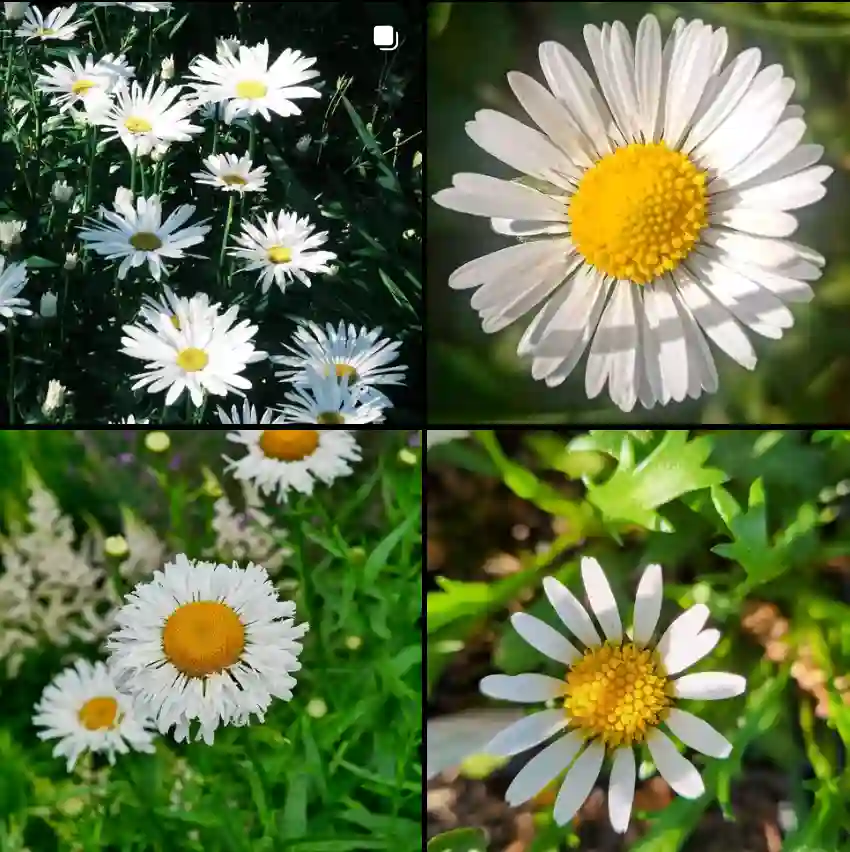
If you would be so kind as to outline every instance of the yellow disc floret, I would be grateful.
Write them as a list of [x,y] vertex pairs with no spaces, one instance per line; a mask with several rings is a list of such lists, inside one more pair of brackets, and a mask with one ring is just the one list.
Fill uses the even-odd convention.
[[265,456],[281,461],[290,462],[300,461],[312,455],[318,448],[320,437],[317,430],[263,430],[259,440],[259,447]]
[[221,671],[237,662],[240,658],[245,646],[245,629],[237,613],[227,604],[217,601],[193,601],[177,608],[168,618],[163,629],[162,644],[165,656],[181,672],[188,677],[204,677]]
[[706,172],[699,169],[682,153],[671,150],[663,143],[635,143],[619,149],[598,161],[582,178],[569,206],[572,242],[587,262],[607,275],[645,285],[678,266],[693,249],[707,223],[707,207]]
[[78,713],[79,720],[83,727],[89,730],[113,729],[120,720],[118,704],[114,697],[95,697],[85,702]]
[[648,732],[664,719],[671,703],[668,677],[656,652],[628,643],[621,644],[609,643],[586,651],[570,668],[566,676],[566,692],[564,706],[572,725],[578,728],[589,738],[599,738],[610,748],[642,742]]

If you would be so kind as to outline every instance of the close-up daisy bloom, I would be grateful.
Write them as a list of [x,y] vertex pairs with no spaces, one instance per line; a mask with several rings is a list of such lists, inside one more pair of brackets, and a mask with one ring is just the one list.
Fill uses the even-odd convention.
[[157,282],[161,279],[165,266],[164,259],[180,260],[185,255],[184,250],[203,241],[204,237],[210,230],[210,226],[203,223],[183,227],[195,211],[194,205],[179,205],[163,222],[160,196],[136,197],[115,194],[114,213],[101,208],[101,215],[106,224],[90,218],[88,227],[79,230],[79,237],[95,252],[111,260],[122,259],[117,272],[118,280],[124,279],[130,269],[147,263],[151,275]]
[[153,753],[155,749],[153,742],[155,731],[148,718],[137,707],[129,696],[118,689],[106,665],[102,662],[93,663],[79,658],[72,667],[68,667],[55,677],[45,689],[35,709],[33,724],[41,729],[37,736],[43,740],[59,740],[53,750],[53,757],[61,756],[67,759],[66,769],[70,772],[81,755],[87,752],[104,752],[110,763],[114,765],[116,754],[126,754],[131,751]]
[[283,417],[277,414],[271,409],[267,409],[259,417],[255,406],[245,398],[241,410],[234,404],[229,413],[219,406],[216,409],[217,415],[221,423],[227,425],[241,425],[254,424],[271,425],[285,422]]
[[338,478],[349,476],[353,471],[352,465],[360,461],[361,451],[356,439],[350,431],[322,429],[270,429],[266,430],[239,430],[227,435],[228,440],[245,448],[246,454],[238,459],[225,458],[228,470],[238,480],[252,483],[265,495],[275,495],[278,502],[287,502],[290,490],[307,495],[312,494],[317,481],[328,486]]
[[327,373],[308,366],[301,376],[301,380],[284,397],[287,403],[280,408],[287,423],[312,423],[328,425],[362,425],[384,422],[384,409],[391,407],[391,401],[379,391],[351,381],[348,375],[337,376],[336,372]]
[[154,721],[163,735],[173,728],[175,741],[189,741],[192,722],[198,721],[199,735],[208,745],[213,744],[215,731],[220,725],[247,725],[255,715],[262,722],[273,699],[291,700],[296,681],[294,675],[301,667],[298,659],[309,624],[295,624],[295,603],[281,600],[265,569],[252,563],[245,567],[190,560],[180,553],[150,580],[138,584],[115,615],[117,629],[106,639],[110,668],[117,682]]
[[237,192],[241,194],[248,192],[261,192],[265,189],[268,171],[263,165],[252,169],[252,159],[246,155],[240,157],[233,154],[212,154],[202,161],[207,171],[192,173],[192,177],[199,183],[209,185],[225,191]]
[[554,821],[562,826],[571,820],[594,788],[606,757],[612,761],[608,790],[608,810],[613,829],[624,834],[630,822],[637,775],[635,749],[645,745],[660,775],[680,797],[699,798],[706,790],[699,771],[677,748],[662,726],[686,746],[711,757],[727,758],[733,749],[728,740],[705,721],[678,706],[681,699],[704,701],[735,697],[745,691],[747,681],[738,674],[710,671],[682,674],[714,649],[720,638],[719,630],[703,629],[710,613],[704,604],[696,604],[678,616],[657,638],[663,591],[662,568],[655,563],[645,568],[637,588],[632,629],[625,632],[613,592],[597,559],[583,558],[580,565],[583,582],[594,620],[579,600],[553,576],[543,580],[544,592],[559,619],[575,638],[569,639],[543,621],[522,611],[511,616],[512,626],[529,645],[565,668],[560,678],[541,674],[489,675],[480,682],[480,692],[492,698],[522,703],[551,702],[554,706],[523,718],[498,733],[482,751],[493,756],[513,756],[558,736],[523,767],[509,786],[504,797],[512,807],[528,801],[567,770],[554,804]]
[[128,356],[148,362],[144,372],[135,376],[133,390],[145,387],[153,394],[167,389],[165,404],[172,405],[186,390],[196,408],[202,405],[205,393],[220,397],[232,392],[242,396],[243,391],[251,387],[251,382],[242,375],[247,365],[265,359],[267,354],[256,349],[252,342],[258,327],[243,319],[234,325],[239,308],[235,305],[220,314],[205,296],[197,297],[178,304],[174,315],[159,314],[151,324],[124,325],[121,351]]
[[[24,262],[12,263],[7,266],[5,257],[0,256],[0,318],[8,320],[13,319],[16,315],[23,316],[29,316],[33,314],[29,307],[29,300],[21,297],[20,294],[27,282],[27,268]],[[0,320],[0,331],[5,331],[6,325]]]
[[85,103],[92,98],[102,98],[111,95],[120,86],[133,77],[135,69],[127,64],[124,54],[114,58],[112,54],[107,54],[97,61],[90,53],[86,58],[85,63],[81,63],[76,53],[68,53],[68,65],[57,63],[51,66],[44,65],[43,74],[37,75],[35,85],[37,90],[52,96],[53,105],[59,107],[61,113],[79,101]]
[[338,377],[348,376],[350,383],[366,386],[403,384],[406,366],[392,363],[398,358],[399,342],[380,337],[383,331],[380,327],[370,330],[341,322],[336,328],[330,322],[323,328],[314,322],[307,322],[299,326],[293,337],[293,345],[285,347],[293,355],[273,356],[270,361],[286,368],[276,373],[277,377],[299,384],[306,383],[306,369],[311,368],[320,373],[334,374]]
[[187,84],[195,90],[197,99],[209,103],[225,103],[224,120],[229,123],[233,116],[259,113],[266,121],[270,121],[272,112],[282,117],[301,115],[301,110],[293,101],[303,98],[318,98],[322,96],[318,90],[302,84],[320,75],[313,67],[317,59],[304,56],[300,51],[287,49],[269,66],[269,43],[265,41],[253,47],[219,44],[216,59],[200,56],[190,64]]
[[330,272],[329,264],[337,258],[334,253],[317,249],[328,240],[328,232],[313,233],[316,225],[311,224],[308,216],[300,217],[294,212],[279,211],[276,217],[271,213],[267,213],[264,220],[258,220],[256,225],[245,221],[240,234],[233,238],[238,247],[228,251],[231,256],[248,262],[236,271],[243,272],[260,271],[259,282],[263,293],[267,293],[273,281],[284,292],[294,277],[307,287],[311,286],[310,275]]
[[810,300],[825,261],[820,254],[789,239],[799,224],[793,212],[823,198],[832,167],[818,164],[824,147],[802,143],[806,128],[802,109],[790,103],[796,85],[777,64],[764,65],[761,51],[753,47],[730,57],[727,31],[698,21],[676,20],[666,40],[656,17],[646,15],[633,40],[623,23],[584,26],[589,66],[556,41],[539,45],[539,62],[545,84],[521,72],[508,73],[508,83],[526,118],[522,121],[492,109],[481,109],[465,129],[478,147],[521,174],[516,180],[466,173],[454,175],[453,186],[435,193],[434,200],[447,209],[488,218],[494,231],[520,242],[466,262],[449,276],[450,288],[475,290],[471,300],[486,333],[498,332],[526,316],[531,319],[518,344],[518,355],[530,359],[532,377],[553,388],[566,381],[586,352],[585,393],[592,400],[607,386],[611,399],[623,412],[697,398],[718,389],[718,374],[708,340],[749,371],[758,360],[747,331],[778,340],[795,323],[789,305]]
[[36,38],[42,41],[53,40],[69,41],[75,37],[80,29],[88,25],[86,21],[72,21],[77,6],[74,4],[68,7],[58,7],[49,12],[46,19],[36,5],[27,7],[23,20],[15,31],[15,35],[21,37],[29,39]]

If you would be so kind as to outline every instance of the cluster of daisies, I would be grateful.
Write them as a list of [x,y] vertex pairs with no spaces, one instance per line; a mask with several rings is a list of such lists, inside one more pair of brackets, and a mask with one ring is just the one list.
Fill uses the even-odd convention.
[[[119,139],[132,157],[133,173],[139,158],[162,159],[173,144],[191,141],[204,128],[192,122],[192,116],[248,127],[251,135],[247,154],[213,153],[203,159],[204,170],[192,174],[198,183],[230,194],[224,244],[229,239],[234,197],[264,192],[269,171],[252,160],[256,115],[270,122],[273,113],[284,118],[302,113],[295,101],[322,95],[306,83],[318,76],[314,60],[288,48],[271,63],[267,41],[249,48],[233,38],[218,40],[215,60],[201,55],[190,63],[186,86],[167,83],[174,73],[173,60],[163,60],[159,81],[153,78],[141,85],[124,55],[107,54],[99,58],[68,53],[67,63],[45,65],[33,84],[62,113],[105,134],[103,144]],[[188,254],[187,250],[202,243],[211,229],[208,220],[194,220],[195,205],[164,209],[161,194],[137,194],[122,186],[116,193],[111,211],[101,207],[97,218],[89,218],[78,235],[87,250],[117,263],[116,277],[120,283],[134,268],[146,273],[163,288],[160,298],[146,297],[134,324],[123,325],[122,353],[146,363],[142,372],[134,377],[133,390],[146,387],[150,393],[166,392],[165,405],[175,404],[185,392],[197,410],[209,396],[220,397],[232,393],[244,397],[252,382],[243,375],[247,365],[270,357],[252,343],[258,328],[247,320],[237,321],[238,306],[224,308],[204,293],[178,298],[161,280]],[[287,353],[270,359],[284,368],[275,375],[291,386],[279,407],[265,412],[259,421],[243,419],[235,406],[226,422],[285,422],[353,425],[381,422],[392,401],[377,387],[402,384],[406,368],[396,363],[400,343],[381,336],[383,331],[341,322],[337,326],[300,323]],[[242,223],[227,253],[238,266],[235,272],[254,272],[264,294],[275,284],[283,294],[295,280],[310,288],[312,275],[334,275],[336,255],[322,248],[329,235],[295,212],[282,210]],[[46,16],[29,3],[5,3],[6,20],[20,20],[15,34],[27,39],[70,41],[87,22],[75,17],[76,5],[56,8]],[[29,301],[19,296],[26,282],[26,266],[0,261],[0,316],[30,315]],[[148,13],[168,10],[172,3],[94,3],[89,5],[117,5]],[[71,188],[54,186],[54,199],[67,192]],[[254,411],[246,399],[242,413]]]
[[584,388],[589,399],[598,396],[607,384],[611,399],[623,411],[680,401],[716,391],[719,377],[707,338],[745,369],[754,369],[757,357],[746,330],[777,340],[794,324],[788,305],[810,300],[825,261],[820,254],[789,239],[799,224],[791,212],[820,200],[833,168],[818,163],[824,152],[821,145],[801,144],[806,131],[802,108],[790,103],[795,84],[777,64],[762,66],[761,51],[753,47],[726,61],[729,39],[725,29],[677,19],[665,41],[658,20],[650,14],[641,21],[634,40],[621,22],[583,28],[595,80],[571,51],[553,41],[539,45],[539,63],[546,85],[521,72],[508,73],[508,83],[528,119],[526,123],[492,109],[481,109],[466,126],[467,135],[483,150],[523,175],[513,181],[472,173],[454,175],[452,187],[439,191],[433,199],[447,209],[488,218],[494,231],[520,242],[463,264],[449,278],[451,288],[476,291],[470,300],[488,334],[533,314],[518,346],[518,354],[531,359],[531,375],[551,387],[562,385],[588,350]]
[[[171,730],[176,741],[190,741],[197,721],[197,738],[211,745],[219,725],[248,725],[254,716],[262,723],[273,699],[291,700],[307,623],[296,624],[296,604],[281,600],[265,568],[252,564],[243,567],[193,560],[180,553],[151,579],[139,582],[114,615],[114,628],[105,640],[106,662],[77,661],[49,683],[36,707],[35,721],[41,739],[58,740],[53,755],[66,757],[69,772],[84,751],[103,752],[114,763],[116,753],[153,752],[156,732],[165,735]],[[292,491],[311,495],[316,482],[327,484],[350,474],[361,456],[355,437],[346,430],[239,430],[226,437],[246,450],[240,459],[225,458],[234,477],[283,503]]]

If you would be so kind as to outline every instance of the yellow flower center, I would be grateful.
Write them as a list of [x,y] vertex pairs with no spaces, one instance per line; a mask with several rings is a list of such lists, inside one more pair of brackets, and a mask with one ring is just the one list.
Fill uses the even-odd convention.
[[96,85],[93,81],[82,79],[72,84],[71,89],[71,93],[78,95],[83,94]]
[[163,629],[162,641],[163,651],[168,660],[181,672],[187,676],[197,678],[219,672],[239,661],[245,646],[245,629],[237,613],[229,605],[216,601],[193,601],[177,608],[168,618]]
[[40,28],[36,30],[38,35],[44,37],[49,36],[53,36],[56,34],[56,30],[49,28]]
[[152,128],[152,124],[143,118],[132,116],[125,119],[125,127],[129,132],[134,134],[151,132]]
[[333,370],[337,378],[349,377],[349,385],[352,385],[359,381],[359,375],[354,367],[346,363],[336,363],[333,368],[328,366],[325,371],[325,375],[330,375]]
[[278,245],[270,247],[267,251],[267,255],[270,262],[275,264],[282,263],[287,263],[291,261],[292,257],[291,249]]
[[179,367],[186,372],[195,372],[203,370],[209,362],[209,358],[205,351],[194,347],[190,347],[183,350],[177,355],[176,362]]
[[154,251],[158,249],[162,246],[162,242],[157,235],[149,232],[139,232],[131,236],[129,240],[130,244],[139,251]]
[[706,173],[698,169],[684,154],[671,150],[663,143],[633,143],[603,157],[583,177],[569,204],[572,242],[587,262],[606,275],[638,284],[646,284],[678,266],[694,248],[707,221]]
[[649,731],[663,721],[671,704],[672,688],[662,664],[656,652],[626,642],[622,645],[611,643],[588,650],[570,668],[566,676],[564,707],[572,725],[578,727],[586,736],[599,738],[610,748],[641,743]]
[[88,730],[113,729],[120,721],[120,716],[118,710],[118,703],[114,697],[96,697],[87,701],[78,712],[78,717],[81,724]]
[[221,179],[225,184],[230,185],[246,185],[247,181],[241,176],[236,174],[229,174],[227,175],[223,175]]
[[235,88],[236,94],[239,98],[250,99],[258,99],[263,97],[267,94],[268,88],[264,83],[254,80],[245,80],[238,83]]
[[335,425],[344,424],[345,420],[344,416],[337,412],[323,412],[318,415],[317,420],[318,423],[324,425]]
[[264,430],[260,438],[259,445],[263,453],[270,458],[289,462],[302,460],[315,452],[319,443],[319,433],[315,430]]

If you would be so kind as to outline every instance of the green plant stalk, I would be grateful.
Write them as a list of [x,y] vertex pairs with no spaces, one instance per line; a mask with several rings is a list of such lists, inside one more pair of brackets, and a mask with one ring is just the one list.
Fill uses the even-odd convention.
[[131,174],[130,191],[135,194],[136,170],[136,165],[137,155],[135,149],[131,154]]
[[88,138],[89,146],[88,175],[84,200],[84,211],[88,213],[91,202],[93,185],[94,171],[94,162],[96,154],[97,142],[96,128],[91,124],[89,124],[88,130],[89,140]]
[[60,338],[63,345],[65,341],[65,320],[67,311],[68,299],[69,273],[68,270],[64,270],[64,280],[62,304],[60,319]]
[[[232,224],[234,205],[234,195],[231,191],[229,201],[225,226],[223,234],[219,257],[218,270],[220,283],[224,278],[224,270],[226,246]],[[228,286],[229,284],[229,275],[228,277]]]
[[147,184],[146,173],[144,165],[143,159],[139,159],[138,166],[140,175],[142,195],[146,198],[148,197],[147,188]]

